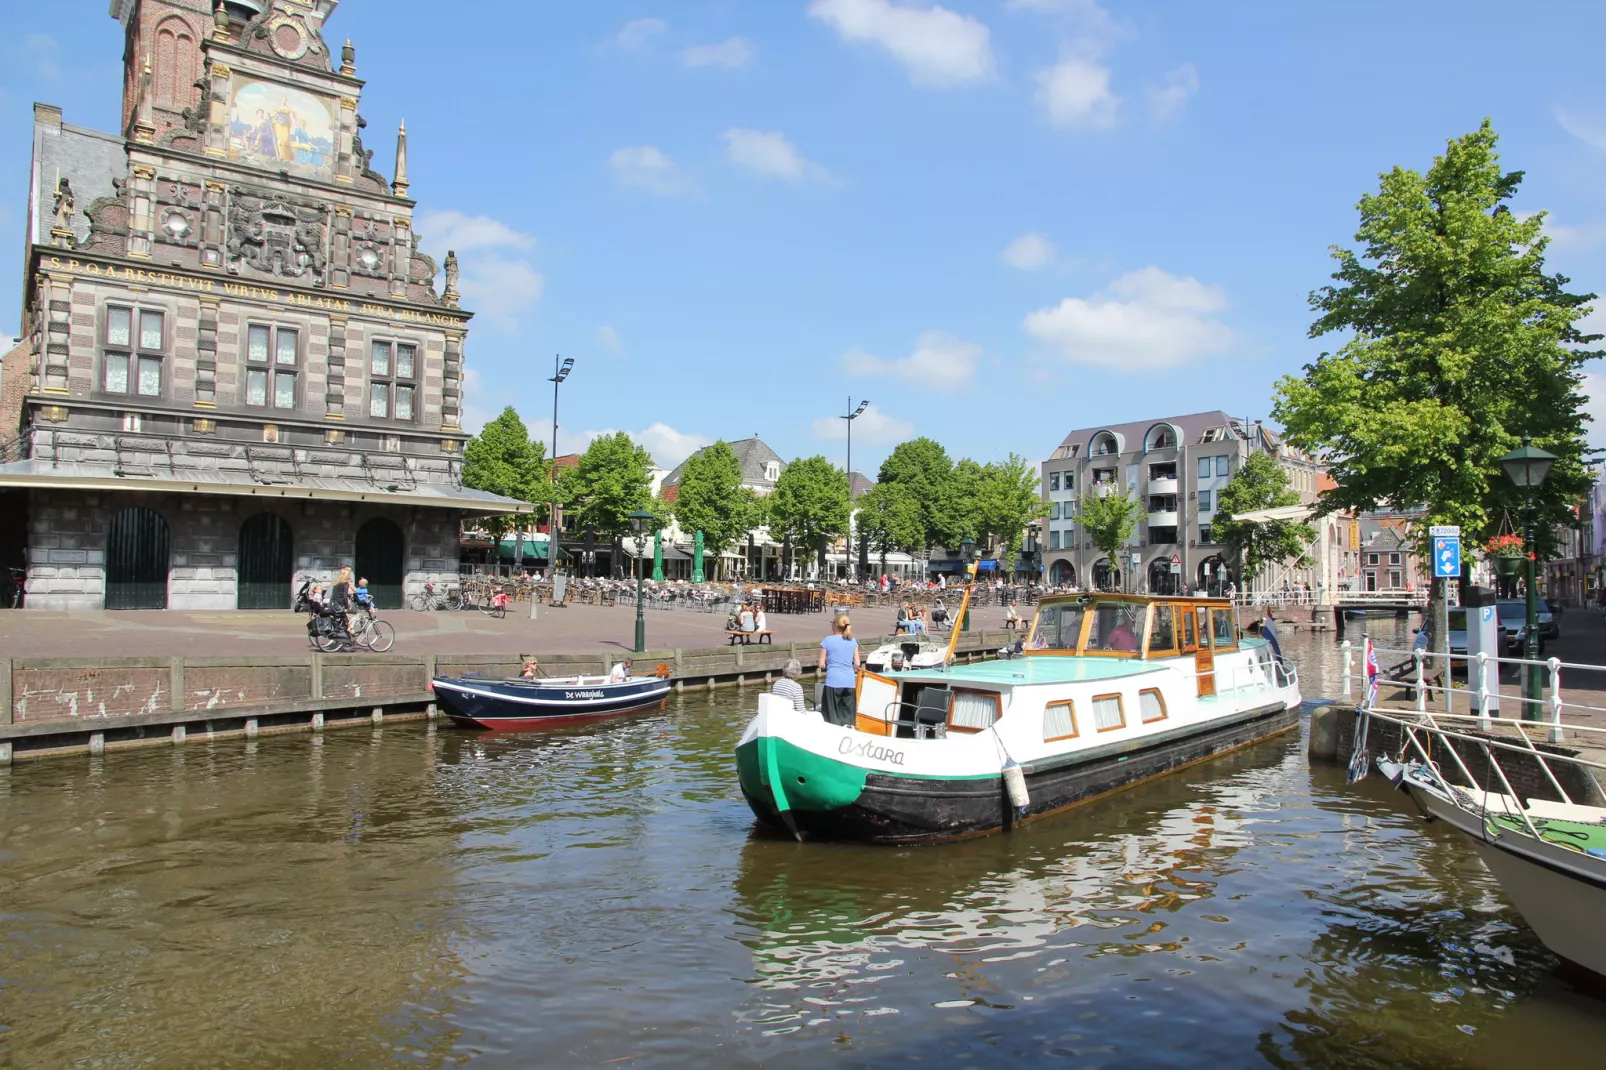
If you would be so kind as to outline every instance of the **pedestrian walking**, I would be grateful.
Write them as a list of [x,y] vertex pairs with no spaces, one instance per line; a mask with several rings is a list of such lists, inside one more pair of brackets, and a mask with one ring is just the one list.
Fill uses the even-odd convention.
[[833,624],[833,634],[822,640],[818,666],[825,674],[821,710],[824,720],[834,724],[851,727],[855,722],[855,690],[860,662],[859,646],[854,639],[851,622],[846,615],[837,616]]

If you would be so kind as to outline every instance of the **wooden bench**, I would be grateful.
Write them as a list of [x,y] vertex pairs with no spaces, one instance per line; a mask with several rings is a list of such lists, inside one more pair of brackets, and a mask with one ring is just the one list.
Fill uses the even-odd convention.
[[739,630],[727,630],[729,640],[728,645],[737,645],[739,640],[741,645],[750,645],[755,638],[760,645],[767,643],[772,644],[773,631],[761,631],[751,632]]

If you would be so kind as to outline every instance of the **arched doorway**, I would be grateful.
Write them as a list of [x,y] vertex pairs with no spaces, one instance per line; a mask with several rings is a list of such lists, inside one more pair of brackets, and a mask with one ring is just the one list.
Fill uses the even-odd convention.
[[402,533],[395,523],[385,518],[376,517],[369,520],[358,529],[355,544],[355,574],[353,581],[366,578],[377,609],[400,609],[403,605],[404,551]]
[[169,530],[165,519],[156,511],[142,507],[127,507],[116,513],[108,526],[106,553],[105,609],[167,609],[169,560]]
[[292,531],[288,522],[276,514],[264,511],[246,520],[240,529],[237,574],[237,609],[285,609],[291,605],[294,564]]
[[1226,562],[1220,555],[1213,555],[1200,562],[1198,569],[1198,591],[1209,597],[1221,597],[1229,577]]
[[1066,586],[1073,585],[1076,581],[1076,574],[1074,566],[1068,560],[1059,560],[1053,564],[1050,574],[1050,582],[1057,586]]
[[1178,594],[1179,575],[1172,571],[1172,565],[1169,556],[1162,555],[1151,561],[1148,571],[1148,593],[1157,596],[1169,596]]
[[1108,558],[1101,558],[1093,567],[1093,583],[1095,589],[1108,591],[1119,590],[1121,586],[1121,574],[1119,570],[1112,568]]

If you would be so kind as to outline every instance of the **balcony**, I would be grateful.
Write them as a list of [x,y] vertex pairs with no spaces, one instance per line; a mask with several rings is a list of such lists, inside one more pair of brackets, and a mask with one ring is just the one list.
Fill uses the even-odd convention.
[[1168,511],[1155,511],[1147,514],[1147,521],[1151,532],[1157,528],[1165,528],[1176,529],[1179,525],[1179,514],[1175,509]]
[[1152,495],[1169,495],[1174,496],[1179,493],[1179,481],[1174,475],[1169,477],[1151,478],[1147,485],[1147,494]]

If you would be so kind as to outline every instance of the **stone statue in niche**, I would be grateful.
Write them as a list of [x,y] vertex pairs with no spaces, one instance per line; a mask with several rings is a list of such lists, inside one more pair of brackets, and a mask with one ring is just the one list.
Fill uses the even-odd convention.
[[75,197],[67,177],[63,176],[58,179],[58,184],[54,196],[53,208],[54,212],[53,230],[70,232],[73,215],[75,214]]
[[448,250],[447,256],[444,263],[444,276],[445,280],[444,295],[448,297],[458,297],[458,286],[460,270],[459,263],[454,250]]

